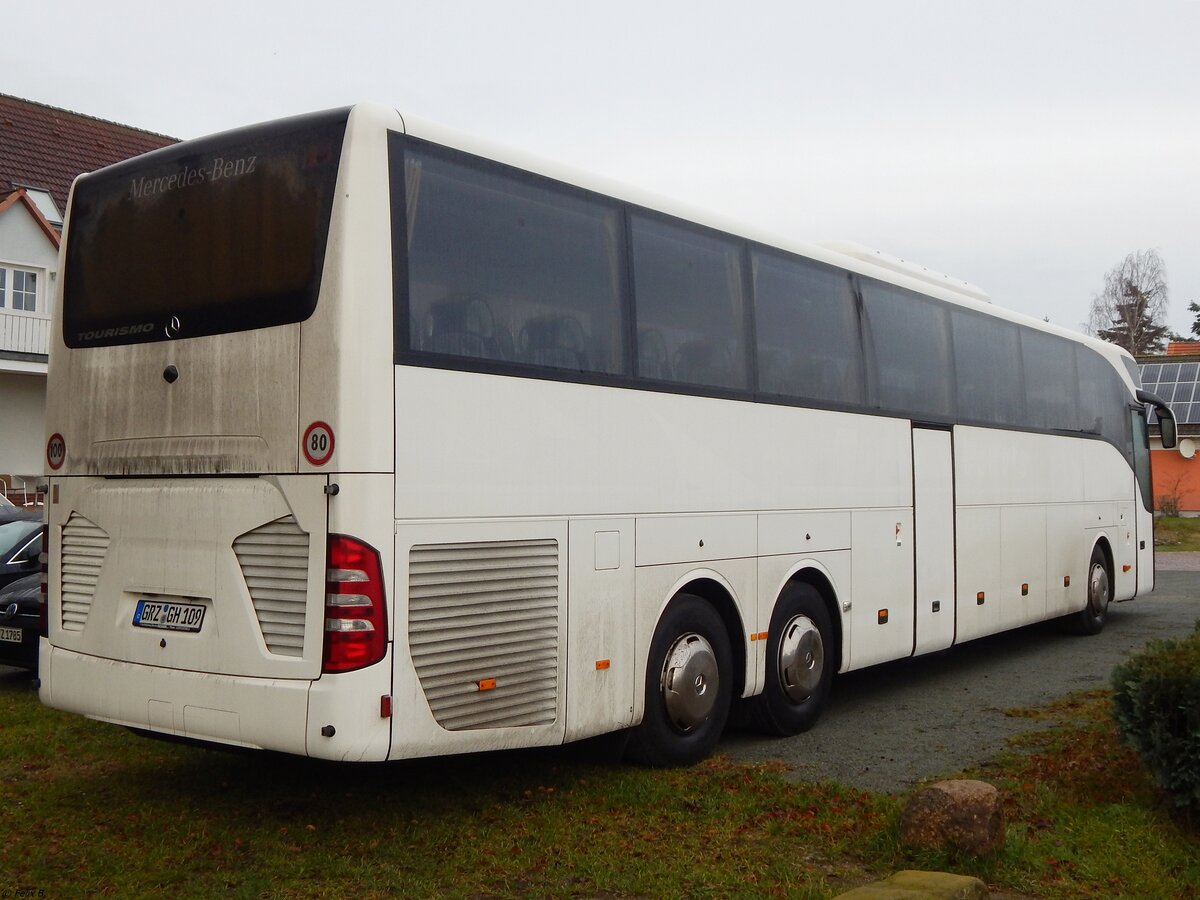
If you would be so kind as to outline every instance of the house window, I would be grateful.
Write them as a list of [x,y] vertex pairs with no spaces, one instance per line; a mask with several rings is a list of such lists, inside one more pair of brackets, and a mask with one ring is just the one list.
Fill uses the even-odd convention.
[[0,307],[27,312],[37,311],[38,287],[38,273],[30,270],[0,266]]
[[60,228],[63,224],[64,220],[52,195],[48,190],[14,183],[14,187],[25,187],[28,196],[42,215],[50,224]]
[[37,291],[36,273],[17,269],[13,270],[12,301],[13,309],[31,312],[36,310]]

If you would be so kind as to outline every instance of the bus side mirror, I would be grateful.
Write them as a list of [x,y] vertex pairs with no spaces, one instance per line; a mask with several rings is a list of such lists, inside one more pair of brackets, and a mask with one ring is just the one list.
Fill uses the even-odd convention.
[[1174,449],[1178,442],[1177,424],[1173,414],[1166,402],[1155,394],[1145,390],[1138,390],[1135,395],[1140,403],[1152,405],[1157,417],[1160,430],[1161,444],[1164,449]]
[[1178,442],[1177,423],[1170,409],[1165,407],[1156,408],[1157,417],[1160,428],[1161,443],[1164,449],[1170,449],[1175,448]]

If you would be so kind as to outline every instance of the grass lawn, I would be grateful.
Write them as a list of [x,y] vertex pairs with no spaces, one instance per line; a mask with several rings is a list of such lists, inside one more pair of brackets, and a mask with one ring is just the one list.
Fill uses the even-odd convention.
[[1009,845],[993,860],[907,853],[898,845],[898,816],[904,798],[786,780],[782,769],[734,764],[720,757],[689,770],[654,771],[590,762],[565,748],[384,765],[339,766],[264,754],[230,754],[143,740],[121,729],[44,709],[22,676],[0,676],[0,797],[5,839],[0,845],[0,896],[148,895],[262,897],[424,896],[487,897],[831,896],[899,868],[939,868],[982,877],[996,890],[1050,897],[1192,897],[1200,893],[1200,838],[1165,815],[1135,759],[1116,742],[1103,693],[1090,694],[1049,710],[1012,713],[1042,717],[1045,726],[975,775],[998,785],[1007,795]]
[[1154,519],[1155,548],[1159,551],[1200,551],[1200,518],[1186,517],[1173,517],[1161,516]]

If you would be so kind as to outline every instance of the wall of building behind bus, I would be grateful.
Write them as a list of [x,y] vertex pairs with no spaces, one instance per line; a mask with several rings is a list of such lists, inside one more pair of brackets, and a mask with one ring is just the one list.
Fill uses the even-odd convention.
[[1176,511],[1183,515],[1200,517],[1200,463],[1195,454],[1200,445],[1200,403],[1194,395],[1200,383],[1200,341],[1173,340],[1168,342],[1166,354],[1137,357],[1144,387],[1167,401],[1175,414],[1180,438],[1179,449],[1162,450],[1157,424],[1151,419],[1151,461],[1155,512]]
[[[1172,506],[1183,516],[1200,516],[1200,460],[1194,455],[1190,457],[1183,455],[1179,449],[1163,450],[1156,438],[1152,441],[1151,462],[1156,512],[1171,511]],[[1194,452],[1195,439],[1184,437],[1181,441],[1184,452]]]
[[13,486],[20,488],[21,476],[29,476],[31,490],[38,479],[34,477],[43,471],[42,450],[44,443],[46,391],[46,379],[44,375],[0,372],[0,475],[14,478]]
[[45,441],[44,428],[46,388],[46,346],[57,264],[57,247],[24,203],[12,203],[0,215],[0,266],[33,272],[37,280],[36,308],[31,311],[12,309],[11,274],[6,280],[7,291],[0,312],[0,477],[6,485],[19,487],[28,479],[31,489],[37,482],[37,475],[43,471],[42,450]]

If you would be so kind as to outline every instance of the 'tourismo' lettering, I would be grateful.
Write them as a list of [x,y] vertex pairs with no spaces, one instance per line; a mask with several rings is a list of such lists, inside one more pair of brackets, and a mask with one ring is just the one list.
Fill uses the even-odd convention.
[[134,336],[148,333],[154,330],[155,326],[152,322],[143,324],[123,326],[77,333],[77,342],[83,343],[115,337],[128,336]]
[[209,183],[255,173],[257,165],[257,155],[253,155],[230,159],[216,156],[208,167],[185,167],[171,174],[153,177],[145,176],[131,180],[129,196],[129,200],[140,200],[203,183]]

